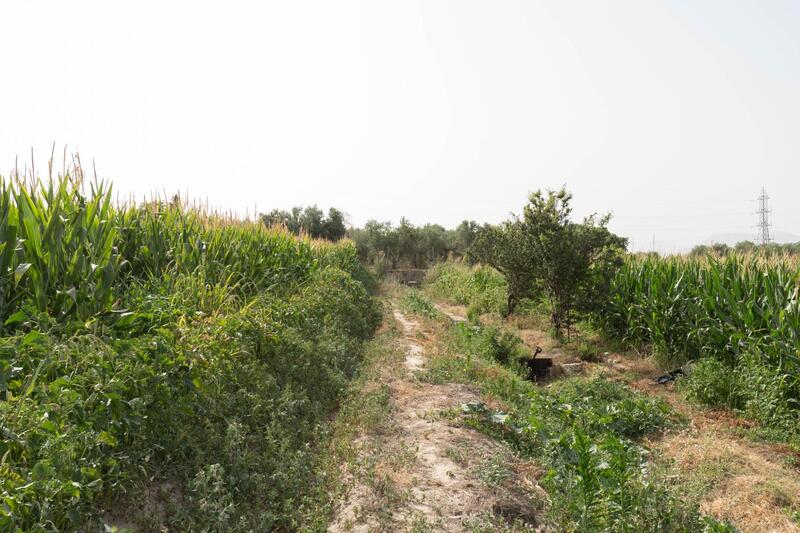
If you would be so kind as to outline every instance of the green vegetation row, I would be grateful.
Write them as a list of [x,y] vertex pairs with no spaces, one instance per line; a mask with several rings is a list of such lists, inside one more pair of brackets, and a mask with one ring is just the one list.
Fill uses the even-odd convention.
[[[468,423],[496,438],[506,441],[519,452],[548,469],[541,483],[549,495],[547,513],[549,524],[557,531],[629,531],[734,532],[732,527],[700,514],[698,502],[688,499],[651,459],[640,439],[679,422],[664,400],[649,397],[622,384],[601,378],[571,377],[543,387],[523,379],[524,371],[517,363],[522,354],[520,337],[505,328],[472,321],[468,323],[451,323],[446,330],[445,354],[433,358],[426,379],[435,382],[459,381],[473,383],[503,406],[503,411],[492,409],[482,403],[466,404],[464,408]],[[402,301],[404,309],[438,319],[434,307],[420,294],[411,291]]]
[[698,258],[703,258],[710,254],[719,257],[723,257],[733,253],[742,254],[757,254],[761,256],[783,258],[792,257],[800,255],[800,242],[796,243],[777,244],[779,243],[757,244],[751,241],[740,241],[733,246],[729,246],[724,243],[717,243],[710,245],[698,245],[693,247],[689,254],[690,256]]
[[268,213],[259,215],[261,222],[268,227],[281,226],[296,235],[306,235],[312,238],[333,241],[337,241],[345,236],[346,232],[345,219],[345,213],[335,208],[330,208],[326,216],[318,206],[314,205],[306,207],[296,206],[289,211],[275,209]]
[[178,200],[120,207],[111,202],[111,188],[104,184],[82,185],[80,175],[43,182],[0,181],[0,531],[65,531],[131,527],[143,531],[267,531],[299,528],[316,487],[314,445],[360,362],[363,341],[370,337],[380,318],[379,308],[369,293],[370,280],[351,242],[327,243],[297,237],[284,230],[218,216],[183,207]]
[[[706,258],[699,259],[643,257],[629,256],[612,281],[610,301],[595,318],[608,336],[636,346],[651,345],[665,366],[677,366],[691,360],[700,360],[693,390],[696,397],[707,403],[743,409],[756,419],[794,433],[800,433],[800,269],[796,262],[732,255],[722,259]],[[698,382],[702,374],[705,383]]]
[[402,268],[424,268],[450,257],[463,257],[479,231],[477,222],[464,220],[455,230],[449,230],[437,224],[427,224],[423,226],[415,226],[403,217],[397,227],[388,222],[383,223],[373,220],[368,221],[363,228],[353,228],[348,231],[348,236],[355,243],[362,261],[371,266],[380,274],[389,269]]

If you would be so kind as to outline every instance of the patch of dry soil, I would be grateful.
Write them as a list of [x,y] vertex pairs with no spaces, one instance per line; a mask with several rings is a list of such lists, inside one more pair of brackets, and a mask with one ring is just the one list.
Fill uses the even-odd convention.
[[437,310],[455,322],[466,322],[466,307],[441,303],[435,303],[434,305]]
[[[406,352],[405,364],[406,372],[397,373],[389,384],[393,407],[388,435],[381,435],[383,450],[377,461],[376,470],[386,477],[390,483],[381,483],[378,487],[361,484],[354,488],[338,510],[329,527],[330,532],[357,531],[408,531],[412,529],[452,532],[467,531],[477,523],[494,524],[499,529],[535,528],[544,495],[535,483],[535,474],[527,474],[517,466],[513,455],[499,443],[476,431],[463,427],[442,412],[459,412],[464,403],[481,400],[478,392],[460,384],[429,384],[416,379],[425,366],[424,346],[418,340],[422,334],[420,325],[395,308],[394,317],[403,329]],[[393,486],[392,492],[401,494],[380,503],[381,495],[375,492],[389,492],[387,485]]]

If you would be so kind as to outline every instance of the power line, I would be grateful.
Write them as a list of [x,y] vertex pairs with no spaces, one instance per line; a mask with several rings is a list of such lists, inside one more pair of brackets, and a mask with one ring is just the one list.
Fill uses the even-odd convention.
[[680,214],[651,214],[633,215],[612,213],[612,219],[616,220],[625,219],[630,219],[634,218],[639,219],[655,219],[674,218],[684,220],[687,216],[696,217],[711,217],[716,218],[724,216],[739,216],[752,214],[752,211],[738,211],[736,212],[702,213]]

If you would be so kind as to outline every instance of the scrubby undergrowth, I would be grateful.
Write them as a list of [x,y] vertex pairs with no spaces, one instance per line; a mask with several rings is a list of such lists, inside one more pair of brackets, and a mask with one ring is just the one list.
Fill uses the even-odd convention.
[[547,471],[540,482],[549,494],[548,516],[553,529],[563,531],[736,531],[730,526],[700,514],[698,501],[688,498],[658,468],[641,439],[682,422],[663,400],[649,397],[620,383],[600,378],[572,377],[542,387],[522,378],[523,369],[515,362],[521,354],[510,330],[481,324],[451,323],[442,330],[440,354],[432,359],[426,379],[435,382],[465,382],[477,385],[488,399],[486,403],[463,406],[471,425],[511,444],[521,453],[544,467]]
[[[759,436],[800,446],[800,294],[800,273],[793,261],[757,256],[733,256],[721,260],[681,258],[629,257],[614,277],[610,289],[611,299],[592,314],[589,321],[579,324],[578,331],[597,331],[610,343],[652,354],[663,369],[671,370],[689,363],[681,383],[689,398],[707,406],[728,408],[760,425]],[[425,291],[430,295],[468,306],[470,319],[488,311],[501,312],[506,289],[501,276],[487,267],[470,267],[458,262],[446,262],[435,266],[426,278]],[[583,340],[578,339],[582,359],[595,359],[596,355]],[[531,313],[530,306],[521,305],[517,312],[519,319]],[[544,299],[539,307],[549,311],[550,303]],[[493,281],[477,282],[482,276]]]

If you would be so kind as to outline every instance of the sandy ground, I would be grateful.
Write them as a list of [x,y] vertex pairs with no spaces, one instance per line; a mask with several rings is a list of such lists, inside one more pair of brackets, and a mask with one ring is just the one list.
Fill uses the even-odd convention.
[[382,444],[376,470],[386,476],[386,483],[392,486],[393,498],[387,498],[375,493],[388,490],[362,484],[355,487],[336,512],[328,531],[436,531],[457,532],[474,530],[479,525],[490,530],[536,529],[538,510],[544,495],[531,479],[523,479],[514,468],[515,458],[503,445],[458,423],[458,416],[443,416],[446,412],[459,413],[463,404],[480,400],[478,393],[461,384],[429,384],[419,379],[425,368],[424,333],[419,325],[395,308],[394,317],[402,328],[405,353],[405,372],[398,372],[389,384],[392,400],[391,423],[386,434],[379,437]]

